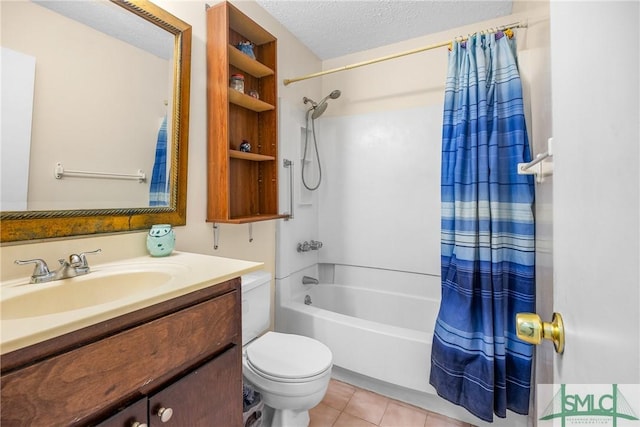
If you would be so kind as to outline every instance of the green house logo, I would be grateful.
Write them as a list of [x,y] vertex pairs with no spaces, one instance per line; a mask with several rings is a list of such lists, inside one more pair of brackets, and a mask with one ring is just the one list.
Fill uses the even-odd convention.
[[559,420],[561,427],[580,425],[594,425],[618,427],[618,423],[624,420],[624,425],[629,425],[629,421],[634,425],[640,425],[639,420],[631,405],[619,389],[618,384],[606,385],[611,388],[603,391],[601,387],[596,391],[585,391],[589,386],[584,385],[573,392],[567,391],[567,384],[562,384],[559,390],[545,409],[539,419],[542,421]]

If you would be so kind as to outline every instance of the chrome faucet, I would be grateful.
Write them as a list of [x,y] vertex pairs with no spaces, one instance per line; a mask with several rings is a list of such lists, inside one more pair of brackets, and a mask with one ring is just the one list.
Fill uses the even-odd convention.
[[298,243],[297,250],[299,252],[306,252],[312,250],[317,250],[323,247],[323,243],[320,241],[310,240],[312,241],[306,241],[302,243]]
[[58,270],[51,272],[46,262],[42,259],[20,260],[15,260],[15,264],[24,265],[34,263],[35,267],[30,280],[31,284],[44,283],[69,278],[87,274],[91,271],[87,261],[86,255],[101,252],[101,248],[97,250],[78,254],[73,254],[69,256],[69,262],[64,259],[59,259],[60,266]]

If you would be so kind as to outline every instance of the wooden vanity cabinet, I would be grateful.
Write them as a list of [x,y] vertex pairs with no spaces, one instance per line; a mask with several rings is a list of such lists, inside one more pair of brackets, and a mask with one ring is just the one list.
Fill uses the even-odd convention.
[[[159,409],[178,404],[186,410],[174,411],[170,421],[176,426],[233,426],[242,424],[242,403],[241,385],[239,388],[237,381],[238,373],[241,377],[241,366],[234,361],[240,356],[240,347],[234,346],[214,360],[206,364],[149,398],[150,422],[150,427],[164,425],[158,415]],[[239,401],[229,406],[229,397],[235,395]],[[233,423],[234,419],[239,421]]]
[[[3,355],[1,385],[1,426],[66,426],[71,425],[134,426],[136,422],[150,426],[233,426],[242,424],[242,378],[241,353],[240,278],[226,282],[95,325],[73,333]],[[173,416],[163,422],[158,414],[160,408],[170,408]]]
[[[135,427],[137,422],[151,427],[158,426],[231,426],[235,425],[232,420],[238,420],[238,405],[229,402],[229,396],[238,395],[236,365],[234,361],[239,351],[238,347],[232,347],[217,358],[205,364],[149,397],[138,401],[97,425],[97,427]],[[171,409],[173,415],[166,421],[162,421],[162,410]]]
[[148,399],[145,397],[128,406],[102,422],[98,423],[95,427],[144,427],[144,425],[148,425]]

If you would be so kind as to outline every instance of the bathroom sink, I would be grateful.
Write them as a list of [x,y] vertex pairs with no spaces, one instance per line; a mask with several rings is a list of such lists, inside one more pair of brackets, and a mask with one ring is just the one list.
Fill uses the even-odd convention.
[[86,275],[44,284],[33,284],[25,285],[33,288],[30,292],[7,298],[2,300],[1,320],[6,320],[49,315],[81,309],[111,302],[136,295],[164,285],[172,279],[172,274],[164,271],[112,271],[104,272],[90,273]]
[[175,251],[170,256],[156,257],[142,256],[114,262],[92,265],[90,273],[72,278],[30,285],[30,276],[0,281],[0,354],[4,354],[125,315],[219,284],[260,268],[262,264],[239,260]]

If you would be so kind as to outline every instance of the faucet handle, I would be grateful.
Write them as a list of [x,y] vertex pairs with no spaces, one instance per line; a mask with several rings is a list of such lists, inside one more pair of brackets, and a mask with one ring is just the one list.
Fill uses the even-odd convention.
[[69,265],[72,267],[82,267],[83,265],[83,261],[79,254],[71,254],[69,257]]
[[323,243],[320,241],[311,240],[310,242],[310,246],[312,250],[317,250],[323,247]]
[[80,265],[76,266],[79,268],[84,268],[89,269],[88,261],[87,260],[86,255],[100,253],[102,249],[96,249],[98,250],[83,252],[79,254],[72,254],[70,257],[70,261],[73,265],[75,261],[76,262]]
[[30,283],[39,283],[46,280],[50,278],[54,273],[50,272],[47,263],[42,259],[32,259],[30,260],[15,260],[14,263],[18,265],[35,264],[34,270],[31,279]]
[[311,247],[308,241],[303,242],[305,243],[298,243],[297,248],[297,252],[306,252],[310,250],[311,248]]
[[47,274],[50,272],[47,263],[42,259],[32,259],[30,260],[14,260],[15,264],[20,265],[25,265],[33,263],[35,264],[33,276],[38,276]]

